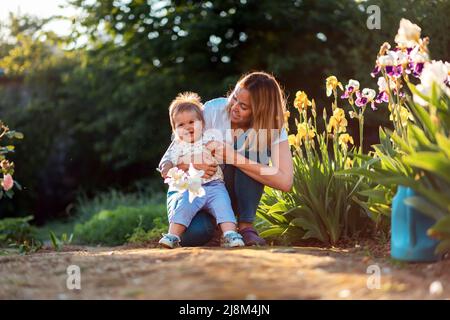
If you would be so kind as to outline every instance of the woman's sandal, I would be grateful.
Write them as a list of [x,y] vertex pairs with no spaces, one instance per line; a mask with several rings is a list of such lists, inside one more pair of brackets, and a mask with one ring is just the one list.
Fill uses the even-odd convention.
[[246,227],[246,228],[239,230],[239,232],[242,236],[244,240],[245,245],[248,246],[264,246],[266,245],[266,241],[258,235],[257,231],[252,227]]

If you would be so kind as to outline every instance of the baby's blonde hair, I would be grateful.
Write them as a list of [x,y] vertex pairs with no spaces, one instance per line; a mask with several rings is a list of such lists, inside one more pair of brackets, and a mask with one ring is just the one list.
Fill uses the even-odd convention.
[[200,97],[197,93],[191,92],[184,92],[178,94],[176,98],[172,101],[169,107],[169,114],[171,125],[173,130],[175,130],[174,117],[179,113],[187,111],[192,111],[196,113],[198,117],[204,124],[205,122],[203,115],[203,105]]

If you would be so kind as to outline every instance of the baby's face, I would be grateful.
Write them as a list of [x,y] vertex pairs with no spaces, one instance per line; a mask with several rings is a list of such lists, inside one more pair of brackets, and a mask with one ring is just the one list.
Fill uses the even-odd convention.
[[175,132],[176,136],[181,140],[190,143],[194,142],[200,139],[202,135],[203,125],[202,121],[198,117],[196,113],[192,111],[186,111],[178,113],[174,116],[173,121],[174,119]]

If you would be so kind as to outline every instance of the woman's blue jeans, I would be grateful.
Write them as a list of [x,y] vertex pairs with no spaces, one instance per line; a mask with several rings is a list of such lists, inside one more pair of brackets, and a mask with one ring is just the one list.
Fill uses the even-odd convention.
[[[258,206],[265,186],[245,174],[239,169],[231,165],[225,165],[223,172],[226,186],[232,202],[233,209],[239,222],[253,222],[256,215],[256,210]],[[201,246],[210,241],[214,234],[216,229],[216,223],[214,217],[206,211],[203,210],[198,212],[181,238],[181,245],[186,247],[193,246]],[[170,201],[169,196],[167,201]]]

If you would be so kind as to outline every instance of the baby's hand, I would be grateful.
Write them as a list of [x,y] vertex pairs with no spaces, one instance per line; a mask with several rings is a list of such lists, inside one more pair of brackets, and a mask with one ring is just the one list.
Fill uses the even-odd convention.
[[161,175],[163,179],[167,178],[167,174],[169,170],[173,167],[173,164],[169,161],[165,161],[159,170]]

